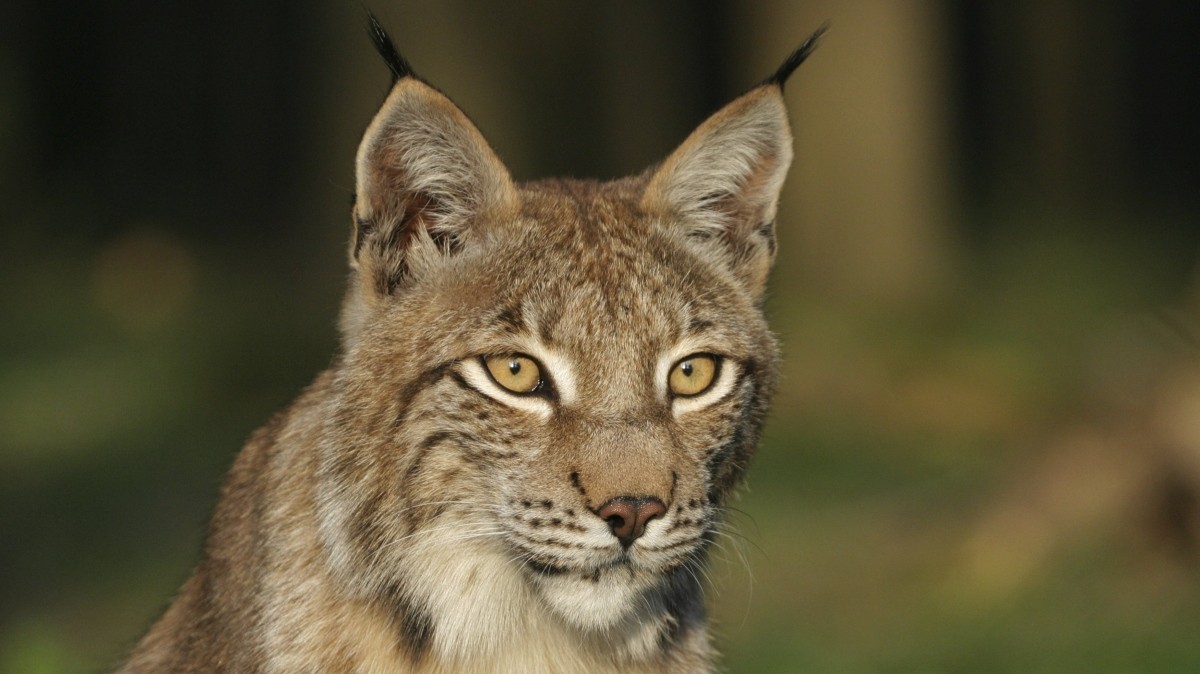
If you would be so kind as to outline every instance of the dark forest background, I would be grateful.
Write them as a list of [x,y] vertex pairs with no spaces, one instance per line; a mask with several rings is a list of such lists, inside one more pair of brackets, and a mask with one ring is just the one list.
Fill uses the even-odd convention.
[[[781,251],[768,308],[786,351],[783,386],[737,519],[745,541],[721,549],[712,575],[717,638],[729,672],[1182,672],[1200,669],[1200,117],[1200,12],[1186,0],[960,2],[859,0],[720,2],[371,3],[414,66],[471,114],[519,179],[559,174],[608,178],[636,171],[662,157],[709,113],[770,72],[810,31],[830,19],[827,40],[787,86],[798,151],[779,216]],[[112,665],[158,613],[194,563],[220,479],[246,436],[328,364],[337,347],[335,319],[344,279],[355,142],[387,90],[388,73],[370,48],[358,3],[102,0],[61,4],[15,0],[0,5],[0,664],[0,672],[98,671]]]

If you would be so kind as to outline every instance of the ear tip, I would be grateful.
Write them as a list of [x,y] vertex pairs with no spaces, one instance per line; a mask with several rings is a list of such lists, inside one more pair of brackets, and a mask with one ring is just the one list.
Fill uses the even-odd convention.
[[830,24],[827,20],[803,42],[799,47],[795,49],[773,75],[764,81],[763,85],[773,85],[782,89],[787,80],[791,75],[815,50],[820,40],[829,29]]
[[377,51],[387,65],[392,74],[392,80],[393,84],[404,78],[416,76],[411,64],[399,53],[391,39],[374,13],[364,7],[366,15],[368,32]]

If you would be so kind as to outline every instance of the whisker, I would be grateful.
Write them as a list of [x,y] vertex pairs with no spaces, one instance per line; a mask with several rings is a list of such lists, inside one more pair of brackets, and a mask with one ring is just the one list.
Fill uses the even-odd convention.
[[[464,531],[465,527],[468,523],[458,522],[454,522],[432,527],[423,528],[390,541],[384,546],[384,550],[392,548],[410,539],[441,531],[456,530]],[[498,525],[480,523],[473,525],[477,527],[495,527]],[[441,541],[446,539],[439,537],[432,540]],[[480,532],[486,529],[479,529]],[[500,528],[495,530],[502,531]]]
[[761,531],[753,515],[747,511],[732,506],[724,505],[722,506],[716,506],[721,514],[738,515],[743,519],[749,521],[754,528],[754,532],[756,536],[761,536]]
[[[739,530],[732,522],[724,521],[716,522],[716,526],[712,529],[715,531],[719,530],[723,534],[732,538],[735,537],[741,541],[753,545],[756,550],[765,558],[770,559],[763,547],[759,546],[755,539]],[[755,536],[760,538],[762,533],[756,531]]]
[[748,543],[761,550],[754,542],[747,537],[739,533],[735,535],[725,530],[725,525],[718,525],[709,530],[713,533],[712,543],[724,554],[728,556],[728,548],[717,537],[727,539],[737,556],[741,567],[744,571],[747,579],[745,601],[745,608],[742,619],[742,628],[747,623],[753,600],[754,587],[756,583],[752,568],[745,552],[745,544]]
[[[747,540],[733,536],[726,532],[718,529],[712,529],[714,535],[724,537],[730,541],[734,551],[737,555],[751,582],[753,582],[754,578],[751,565],[745,553],[743,544]],[[719,545],[715,538],[713,543]],[[723,550],[725,546],[720,546]]]
[[502,510],[497,505],[485,502],[457,500],[442,500],[440,501],[431,501],[413,504],[395,511],[389,511],[394,514],[401,514],[412,510],[442,505],[462,505],[479,506],[482,511],[500,512]]

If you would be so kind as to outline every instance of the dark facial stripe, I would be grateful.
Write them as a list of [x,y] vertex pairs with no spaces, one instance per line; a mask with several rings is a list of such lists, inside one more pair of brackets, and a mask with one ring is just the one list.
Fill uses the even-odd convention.
[[548,564],[532,559],[527,559],[524,564],[530,569],[541,576],[558,576],[568,573],[568,569],[561,567]]
[[572,471],[569,475],[569,479],[571,484],[579,493],[583,497],[585,506],[590,507],[590,499],[585,488],[582,485],[578,471]]
[[522,312],[520,307],[507,307],[500,311],[495,317],[494,322],[502,326],[507,331],[513,333],[522,333],[527,331]]
[[392,422],[397,427],[407,420],[407,415],[413,399],[422,391],[431,387],[444,377],[454,374],[452,368],[454,361],[441,363],[427,370],[406,385],[400,393],[399,398],[401,408],[400,412]]
[[704,624],[706,619],[706,612],[703,600],[703,589],[697,579],[704,576],[704,571],[707,564],[707,546],[695,555],[689,555],[686,562],[667,573],[661,584],[650,591],[655,593],[667,619],[666,624],[667,628],[659,636],[659,648],[664,651],[669,651],[677,647],[692,630]]
[[[402,482],[406,486],[414,483],[420,476],[425,458],[430,451],[439,444],[455,438],[455,434],[448,432],[436,432],[421,441],[415,449],[415,456],[405,472]],[[411,509],[405,512],[411,526],[415,526],[417,516],[416,509]]]
[[419,664],[429,651],[434,635],[434,627],[432,619],[428,612],[410,600],[407,592],[400,585],[393,585],[386,590],[388,600],[391,604],[401,646],[413,664]]
[[349,536],[364,558],[373,558],[382,546],[388,534],[379,519],[379,512],[384,500],[384,495],[377,490],[373,490],[357,504],[349,523]]
[[552,332],[559,320],[558,310],[542,311],[539,317],[540,319],[537,326],[538,335],[542,342],[548,345],[554,343]]
[[762,420],[761,412],[763,391],[752,378],[757,372],[758,365],[754,360],[748,360],[744,364],[730,395],[740,390],[747,389],[737,413],[737,422],[730,424],[733,432],[730,437],[717,448],[707,461],[710,484],[708,499],[715,504],[723,503],[724,497],[737,482],[746,468],[753,449],[752,442],[757,436]]

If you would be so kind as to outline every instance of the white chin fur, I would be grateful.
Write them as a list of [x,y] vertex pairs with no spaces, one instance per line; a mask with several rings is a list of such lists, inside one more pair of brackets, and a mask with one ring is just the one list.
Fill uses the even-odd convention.
[[556,576],[541,576],[536,583],[540,594],[549,609],[568,623],[583,630],[596,631],[612,628],[631,615],[640,604],[636,597],[647,589],[653,581],[652,574],[633,573],[627,567],[603,571],[596,582],[572,573]]

